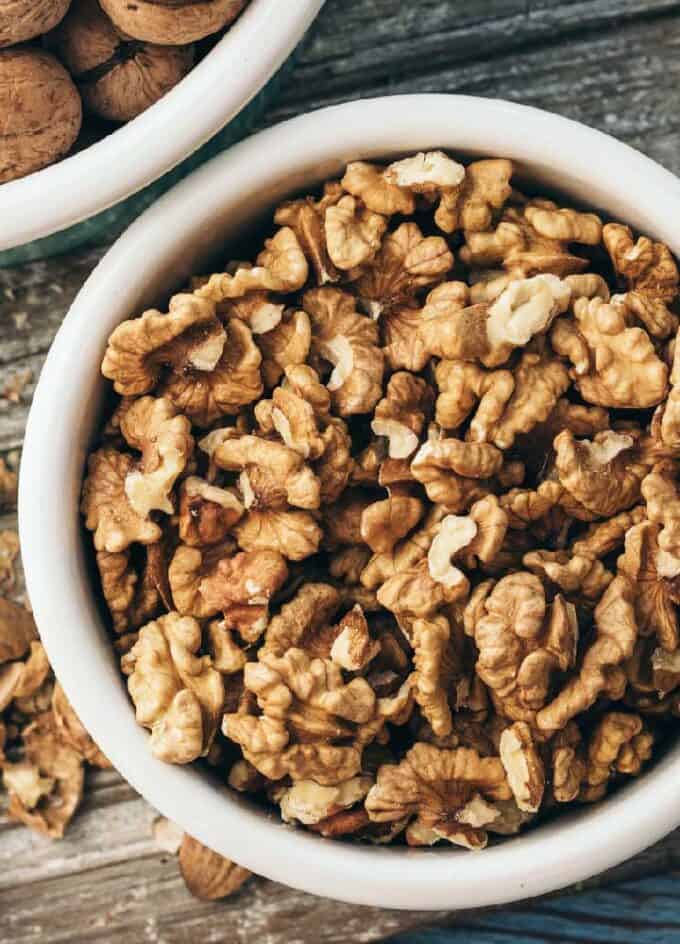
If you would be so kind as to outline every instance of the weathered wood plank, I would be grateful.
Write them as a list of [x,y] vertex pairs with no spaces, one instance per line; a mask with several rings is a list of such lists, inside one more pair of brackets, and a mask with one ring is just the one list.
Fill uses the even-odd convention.
[[[475,50],[484,56],[471,62],[452,54],[445,62],[433,62],[425,55],[423,69],[416,72],[399,66],[398,57],[385,77],[377,77],[370,69],[364,77],[360,61],[353,66],[352,83],[338,88],[332,75],[308,73],[302,60],[285,95],[268,119],[279,119],[347,99],[410,92],[450,92],[503,98],[546,108],[595,126],[636,146],[680,174],[680,120],[677,107],[677,92],[680,75],[680,15],[630,22],[613,31],[596,30],[584,36],[550,44],[543,43],[488,57],[489,36],[483,33],[475,43]],[[377,60],[386,53],[379,45],[372,54]],[[305,98],[298,98],[304,88]]]
[[[422,923],[453,923],[467,929],[504,927],[488,912],[473,921],[466,912],[456,916],[421,912],[400,913],[345,905],[306,895],[262,879],[252,880],[235,899],[209,905],[194,901],[183,886],[174,858],[158,848],[150,834],[155,812],[112,772],[101,772],[91,778],[86,802],[63,842],[54,844],[10,823],[0,828],[0,944],[56,944],[125,939],[159,941],[165,944],[201,944],[217,940],[250,944],[266,939],[267,944],[369,942]],[[635,859],[579,887],[584,888],[680,868],[680,830]],[[571,908],[560,900],[539,906],[552,909]],[[521,905],[522,914],[532,914],[537,905]]]
[[465,944],[472,939],[477,944],[507,944],[531,941],[537,944],[561,944],[567,940],[572,944],[604,944],[616,940],[618,944],[667,944],[680,939],[680,923],[677,904],[678,872],[619,885],[615,888],[592,891],[578,896],[563,896],[475,915],[459,915],[454,928],[416,932],[407,938],[401,936],[391,939],[393,944],[434,944]]
[[[89,847],[84,836],[86,813],[59,848],[61,860],[52,859],[52,872],[41,870],[40,877],[0,890],[0,943],[5,944],[76,944],[99,941],[157,941],[166,944],[201,944],[213,941],[278,944],[291,944],[295,941],[313,944],[339,944],[346,941],[370,942],[428,920],[443,921],[446,914],[400,913],[333,903],[260,879],[251,881],[238,896],[221,903],[201,903],[192,898],[184,886],[173,857],[158,849],[147,836],[154,813],[141,799],[96,812],[97,822],[92,821]],[[113,861],[83,869],[83,862],[96,860],[96,844]],[[38,856],[45,841],[37,837],[31,839],[32,851]],[[129,840],[118,846],[117,833],[122,830]],[[113,858],[105,846],[114,844],[118,853]],[[3,850],[7,839],[0,833]]]
[[290,83],[287,96],[308,102],[310,88],[318,88],[320,82],[328,92],[342,92],[368,85],[378,78],[390,79],[396,75],[413,76],[419,73],[437,71],[451,64],[492,57],[533,44],[554,45],[568,35],[585,32],[606,34],[614,27],[631,21],[648,20],[679,11],[678,0],[573,0],[557,3],[546,0],[482,0],[473,4],[462,0],[423,0],[417,3],[404,3],[399,0],[329,0],[300,59],[295,82]]

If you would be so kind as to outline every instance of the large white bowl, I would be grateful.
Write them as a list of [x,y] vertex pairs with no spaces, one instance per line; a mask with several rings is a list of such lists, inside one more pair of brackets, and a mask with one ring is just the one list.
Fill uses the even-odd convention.
[[96,429],[105,388],[98,371],[108,334],[120,321],[172,291],[189,273],[201,271],[201,260],[216,249],[226,259],[223,242],[245,222],[290,193],[338,173],[347,161],[443,147],[462,155],[503,155],[515,159],[523,172],[662,239],[680,254],[680,181],[641,154],[596,131],[557,116],[506,102],[454,96],[425,95],[396,97],[345,104],[298,118],[262,133],[218,157],[166,195],[122,236],[102,261],[79,294],[52,347],[35,394],[25,442],[19,498],[21,541],[31,601],[51,662],[79,716],[122,775],[159,810],[205,844],[265,876],[317,894],[359,903],[407,909],[450,909],[478,907],[540,894],[588,877],[642,850],[680,823],[680,746],[672,749],[651,770],[601,804],[582,809],[477,854],[451,848],[423,850],[361,846],[331,841],[282,825],[276,817],[231,794],[195,769],[163,765],[149,754],[146,733],[137,726],[93,592],[77,507],[86,451]]
[[85,149],[45,169],[0,186],[0,252],[68,228],[116,204],[151,183],[205,143],[246,106],[276,72],[297,45],[325,0],[253,0],[207,56],[173,89],[141,115]]

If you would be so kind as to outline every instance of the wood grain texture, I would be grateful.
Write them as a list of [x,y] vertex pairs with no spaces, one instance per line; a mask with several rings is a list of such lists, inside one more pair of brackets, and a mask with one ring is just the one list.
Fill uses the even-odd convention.
[[[85,802],[63,843],[52,843],[0,818],[0,944],[47,944],[126,940],[186,944],[229,941],[239,944],[333,944],[374,941],[417,925],[455,921],[458,931],[450,944],[471,940],[484,944],[515,941],[619,941],[664,942],[680,938],[672,909],[674,877],[652,884],[630,879],[680,867],[680,831],[641,855],[586,885],[618,885],[583,897],[559,897],[474,916],[394,912],[348,906],[305,895],[261,879],[252,880],[234,900],[210,905],[194,901],[185,890],[173,858],[159,849],[150,833],[155,812],[113,771],[92,773]],[[487,0],[328,0],[301,54],[279,104],[267,115],[266,123],[349,98],[414,91],[447,91],[500,97],[548,108],[608,131],[680,173],[680,2],[673,0]],[[76,292],[105,250],[96,248],[11,270],[0,270],[0,452],[17,458],[34,384],[49,346]],[[646,912],[635,925],[621,919],[626,909]],[[14,392],[16,374],[31,374],[18,397]],[[12,516],[3,517],[0,527],[12,526]],[[426,937],[412,944],[440,944]]]
[[620,884],[611,889],[600,889],[575,896],[562,896],[475,915],[459,915],[455,927],[417,931],[405,937],[401,935],[391,939],[390,944],[466,944],[470,941],[480,944],[512,944],[516,942],[554,942],[558,944],[608,944],[614,940],[619,944],[672,944],[680,939],[680,914],[677,904],[677,892],[680,873],[672,871],[668,874]]

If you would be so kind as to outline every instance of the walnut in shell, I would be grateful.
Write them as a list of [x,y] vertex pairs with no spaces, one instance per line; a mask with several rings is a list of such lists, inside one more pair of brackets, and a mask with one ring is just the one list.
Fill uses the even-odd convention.
[[67,15],[53,35],[55,50],[74,78],[82,97],[86,110],[105,119],[123,122],[134,118],[159,99],[185,76],[193,64],[194,55],[192,46],[163,46],[146,43],[123,37],[101,10],[98,4],[85,0],[75,0]]
[[75,85],[64,67],[49,53],[30,47],[0,50],[0,184],[32,173],[52,163],[67,154],[75,142],[80,130],[82,118],[81,100]]
[[101,0],[101,6],[121,32],[140,40],[166,45],[180,45],[194,42],[222,29],[234,20],[248,0],[137,0],[133,3],[123,0]]
[[13,46],[39,36],[54,28],[64,16],[69,7],[70,0],[1,0],[0,5],[0,47]]

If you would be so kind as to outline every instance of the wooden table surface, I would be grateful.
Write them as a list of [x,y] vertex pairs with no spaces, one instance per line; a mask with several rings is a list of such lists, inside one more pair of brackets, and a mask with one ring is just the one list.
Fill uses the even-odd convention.
[[[665,0],[329,0],[309,36],[277,106],[266,115],[266,123],[345,99],[400,92],[447,91],[505,98],[544,107],[591,124],[634,145],[675,172],[680,174],[680,2]],[[204,904],[193,900],[183,887],[174,859],[158,847],[150,833],[155,813],[117,774],[109,770],[90,776],[86,800],[63,842],[54,844],[0,818],[0,944],[46,944],[111,941],[198,944],[221,941],[248,944],[331,944],[347,941],[372,942],[421,923],[458,924],[468,940],[499,923],[492,917],[393,912],[350,906],[318,899],[257,878],[236,897],[224,903]],[[34,383],[52,339],[74,295],[104,250],[90,247],[65,256],[0,273],[0,421],[0,454],[17,459]],[[680,832],[595,882],[601,885],[680,868]],[[566,938],[537,919],[503,934],[502,940],[562,941]],[[593,941],[588,923],[578,919],[569,930],[569,941]],[[524,905],[519,911],[533,916],[532,906]],[[13,525],[9,515],[0,526]]]

